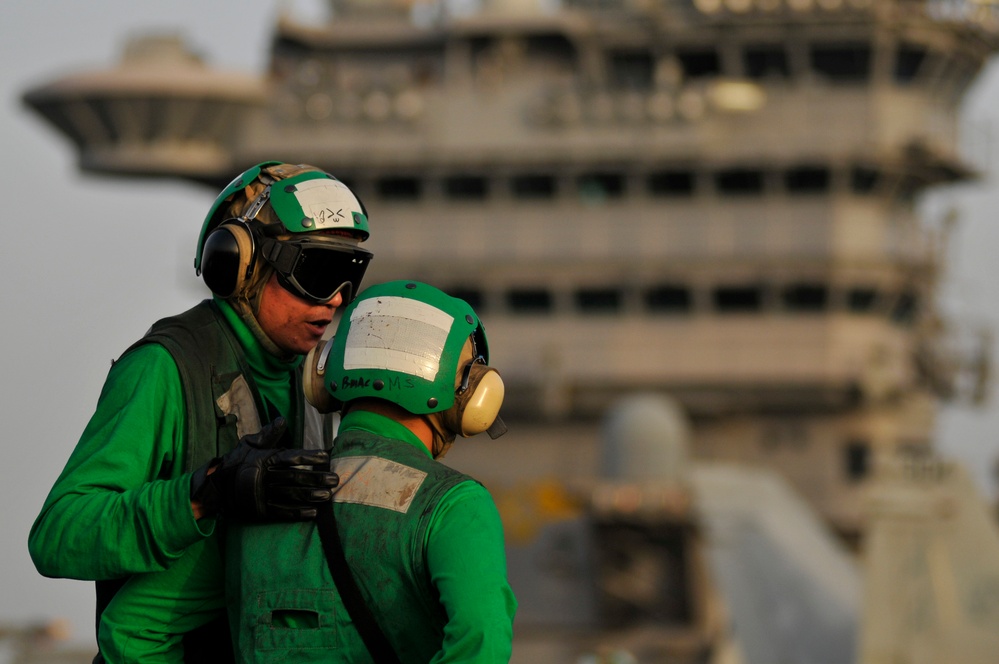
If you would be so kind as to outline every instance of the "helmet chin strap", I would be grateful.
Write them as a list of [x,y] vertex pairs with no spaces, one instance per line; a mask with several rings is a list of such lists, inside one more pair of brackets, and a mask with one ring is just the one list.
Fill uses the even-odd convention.
[[428,414],[424,416],[429,424],[433,434],[432,447],[431,452],[434,459],[439,459],[445,456],[454,442],[457,434],[444,426],[442,419],[443,412],[437,412]]
[[260,308],[264,287],[274,270],[262,260],[258,260],[252,279],[243,290],[228,300],[255,337],[269,353],[279,358],[287,360],[292,359],[292,355],[281,349],[273,342],[260,325],[257,316]]

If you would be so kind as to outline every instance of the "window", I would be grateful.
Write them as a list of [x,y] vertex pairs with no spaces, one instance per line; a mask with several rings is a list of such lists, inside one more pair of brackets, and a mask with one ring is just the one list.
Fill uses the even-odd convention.
[[687,171],[661,171],[650,174],[647,179],[647,185],[649,193],[658,197],[683,197],[693,195],[695,186],[694,173]]
[[897,51],[895,64],[894,75],[895,80],[900,83],[907,83],[911,82],[916,78],[927,55],[927,50],[920,46],[902,44]]
[[721,66],[718,52],[712,49],[692,49],[688,50],[678,50],[676,56],[686,78],[693,79],[717,76],[721,74]]
[[474,288],[460,287],[448,289],[445,291],[453,297],[463,300],[471,306],[477,313],[481,313],[484,305],[484,297],[481,291]]
[[621,310],[622,302],[622,294],[620,290],[612,288],[594,288],[592,289],[582,289],[576,292],[575,297],[576,306],[583,314],[598,314],[615,313]]
[[550,313],[553,308],[553,298],[551,293],[545,289],[525,288],[523,289],[512,289],[507,294],[507,303],[512,312],[519,313]]
[[470,50],[473,61],[479,64],[484,60],[488,58],[489,53],[494,49],[494,38],[490,36],[474,36],[469,41]]
[[853,440],[847,443],[844,452],[844,466],[845,474],[848,480],[855,482],[862,480],[867,477],[870,471],[871,461],[871,451],[870,446],[866,441],[858,440]]
[[909,325],[915,322],[918,314],[918,296],[913,292],[909,291],[905,291],[898,296],[891,310],[891,319],[896,323],[903,325]]
[[563,35],[556,33],[529,35],[526,40],[526,46],[528,57],[535,59],[540,59],[560,63],[564,63],[571,66],[576,58],[576,50],[573,44]]
[[826,309],[828,301],[828,289],[822,284],[801,283],[790,285],[784,288],[781,294],[782,304],[786,310],[798,312],[819,312]]
[[511,180],[512,193],[516,198],[529,199],[554,198],[556,190],[556,185],[554,177],[547,175],[534,174],[532,175],[522,175],[516,176]]
[[611,173],[591,173],[580,176],[578,183],[579,191],[581,198],[587,201],[598,201],[610,198],[620,198],[624,192],[624,178],[621,174]]
[[858,82],[866,80],[869,76],[871,64],[871,47],[865,43],[844,43],[836,44],[814,45],[811,50],[810,57],[812,70],[833,82]]
[[686,286],[665,284],[649,289],[645,294],[645,304],[649,311],[656,313],[668,314],[675,313],[686,313],[692,310],[692,298],[690,290]]
[[821,166],[802,166],[787,171],[784,176],[785,185],[789,194],[796,195],[811,195],[825,193],[829,191],[831,177],[829,169]]
[[764,177],[762,171],[746,169],[731,169],[717,173],[715,177],[716,186],[720,194],[731,195],[747,195],[762,194],[764,187]]
[[758,286],[727,286],[715,288],[713,294],[714,305],[718,312],[725,313],[755,312],[762,310],[763,302],[763,289]]
[[609,54],[610,82],[613,88],[628,90],[648,90],[652,88],[654,77],[654,61],[652,55],[647,52],[630,52],[618,51]]
[[790,69],[787,54],[784,48],[778,45],[760,45],[747,47],[743,54],[743,64],[745,75],[752,79],[761,79],[778,77],[787,79],[790,75]]
[[866,313],[871,312],[876,308],[878,296],[876,289],[865,287],[856,287],[847,290],[847,307],[849,311],[856,313]]
[[422,184],[420,180],[414,177],[393,176],[381,178],[376,181],[376,192],[379,197],[386,200],[414,200],[419,198],[422,192]]
[[878,170],[868,167],[859,166],[853,168],[851,172],[851,188],[854,193],[861,194],[870,194],[876,190],[881,179],[881,175]]
[[477,176],[453,176],[444,179],[444,193],[447,198],[459,200],[482,200],[486,198],[488,194],[488,182],[485,177]]

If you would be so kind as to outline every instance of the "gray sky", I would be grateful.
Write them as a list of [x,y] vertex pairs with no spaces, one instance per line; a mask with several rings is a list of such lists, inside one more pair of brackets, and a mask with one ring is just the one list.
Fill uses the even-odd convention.
[[169,3],[138,0],[0,2],[0,75],[3,190],[6,194],[6,239],[0,243],[4,316],[2,354],[4,448],[7,458],[0,466],[0,533],[0,624],[58,616],[72,620],[74,639],[92,639],[93,585],[88,582],[44,579],[37,574],[26,552],[29,527],[93,410],[110,363],[156,319],[196,303],[205,293],[193,270],[193,254],[201,222],[214,196],[209,190],[178,183],[144,183],[80,175],[71,145],[23,107],[19,98],[24,88],[76,70],[107,67],[117,62],[126,36],[153,30],[178,32],[215,67],[259,72],[267,59],[268,41],[278,4],[273,0],[173,0]]
[[[134,0],[0,2],[0,125],[4,203],[0,265],[5,320],[2,352],[2,417],[4,458],[0,469],[0,617],[0,625],[60,616],[72,621],[75,640],[90,641],[94,593],[90,582],[44,579],[36,573],[25,550],[28,530],[92,411],[111,361],[157,318],[178,312],[206,293],[194,275],[192,261],[198,230],[214,194],[204,189],[177,183],[148,183],[84,176],[77,171],[70,143],[27,112],[18,99],[25,88],[73,71],[109,67],[117,61],[127,35],[152,31],[177,31],[213,66],[247,72],[261,71],[265,63],[278,0],[173,0],[169,3]],[[959,212],[945,294],[947,308],[972,324],[999,322],[999,300],[991,287],[998,274],[999,225],[991,219],[999,204],[999,183],[991,172],[983,182],[940,197]],[[989,468],[999,451],[999,407],[993,404],[978,412],[949,408],[941,420],[939,447],[944,453],[966,461],[982,487],[989,489]],[[968,151],[995,159],[999,152],[989,141],[999,98],[999,71],[993,66],[976,86],[967,106]],[[315,11],[308,0],[294,4],[299,11]]]

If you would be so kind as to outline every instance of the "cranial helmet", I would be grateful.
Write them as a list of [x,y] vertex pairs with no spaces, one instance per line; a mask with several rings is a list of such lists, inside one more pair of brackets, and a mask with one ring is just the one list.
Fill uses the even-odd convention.
[[328,173],[310,165],[293,165],[272,161],[258,164],[239,175],[217,197],[204,221],[195,258],[195,268],[216,296],[253,303],[272,272],[276,272],[283,286],[304,299],[319,303],[326,302],[342,291],[345,303],[356,292],[372,255],[357,245],[369,236],[366,209],[348,187]]
[[321,410],[334,410],[342,404],[359,398],[372,397],[395,403],[411,413],[426,416],[435,432],[434,456],[441,457],[456,435],[467,437],[486,431],[494,438],[506,431],[499,414],[504,394],[503,382],[496,370],[488,366],[489,352],[484,328],[470,305],[426,284],[410,281],[396,281],[369,287],[345,310],[333,339],[320,343],[305,360],[305,393],[310,402]]

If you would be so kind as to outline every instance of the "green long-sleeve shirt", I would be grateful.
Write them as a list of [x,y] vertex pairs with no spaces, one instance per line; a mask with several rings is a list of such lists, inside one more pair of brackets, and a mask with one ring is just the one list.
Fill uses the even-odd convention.
[[[510,659],[512,646],[512,626],[517,604],[506,577],[506,559],[502,523],[493,499],[486,489],[478,482],[464,481],[446,492],[431,515],[423,542],[425,548],[424,563],[441,608],[446,616],[439,648],[430,661],[434,664],[449,662],[505,662]],[[351,431],[360,431],[391,438],[417,449],[429,459],[431,454],[424,444],[407,428],[383,416],[362,411],[346,415],[340,429],[340,435],[346,438]],[[374,609],[384,622],[406,622],[406,608],[394,604],[401,595],[390,589],[381,591],[382,602]],[[350,541],[362,543],[365,539],[345,533],[344,538],[354,557],[362,558],[370,554],[361,546],[351,546]],[[356,449],[337,449],[334,459],[360,452]],[[430,638],[430,634],[409,634],[410,641]],[[376,545],[369,553],[379,551]],[[361,655],[356,661],[366,661]]]
[[[38,571],[45,576],[93,580],[130,578],[104,612],[100,636],[102,651],[108,661],[181,661],[180,635],[222,613],[224,606],[224,584],[212,519],[195,521],[190,505],[190,473],[183,473],[185,417],[180,376],[170,352],[156,344],[146,344],[128,353],[111,368],[92,418],[46,500],[29,534],[29,551]],[[300,359],[288,363],[269,354],[226,302],[216,301],[239,340],[262,398],[277,412],[286,415],[290,409],[294,371]]]
[[[342,474],[335,505],[346,557],[368,604],[403,662],[474,662],[479,664],[507,662],[511,657],[513,620],[517,604],[507,580],[502,525],[494,501],[482,485],[452,471],[434,473],[428,449],[406,427],[377,414],[355,410],[343,418],[333,455],[333,468]],[[229,534],[227,549],[231,625],[238,642],[239,660],[246,662],[371,662],[370,656],[339,602],[313,523],[236,527]],[[409,498],[414,502],[404,510],[398,505]],[[438,479],[418,480],[425,472]]]

